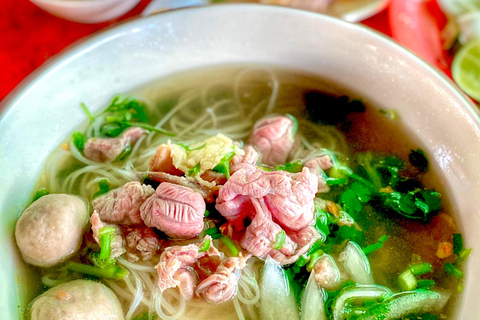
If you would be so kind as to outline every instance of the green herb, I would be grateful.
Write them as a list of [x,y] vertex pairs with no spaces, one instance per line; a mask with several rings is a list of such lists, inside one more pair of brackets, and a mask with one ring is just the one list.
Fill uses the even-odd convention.
[[472,249],[470,248],[466,249],[464,249],[460,252],[458,257],[456,261],[456,264],[459,264],[465,261],[471,254],[472,253]]
[[81,106],[84,111],[87,115],[89,119],[89,122],[92,123],[95,121],[95,118],[91,113],[87,107],[84,103],[81,103]]
[[450,263],[445,263],[444,268],[444,269],[448,274],[452,276],[456,279],[461,279],[463,276],[463,272],[461,271],[452,264]]
[[419,149],[417,150],[411,150],[410,154],[409,155],[409,160],[412,165],[419,169],[420,172],[426,172],[428,169],[429,163],[427,159],[423,150]]
[[50,193],[47,189],[43,188],[44,189],[37,190],[34,195],[33,201],[35,201],[46,195],[50,194]]
[[199,252],[206,252],[210,247],[211,243],[210,239],[206,239],[206,240],[202,246],[199,250]]
[[239,252],[237,248],[231,239],[227,236],[223,236],[221,239],[221,240],[227,247],[230,251],[233,257],[234,255],[234,257],[238,256]]
[[116,264],[117,263],[117,259],[110,259],[112,258],[106,259],[100,259],[100,253],[98,252],[93,252],[89,257],[93,264],[101,268],[106,268]]
[[388,210],[395,212],[405,217],[412,219],[417,219],[427,221],[440,211],[441,205],[440,193],[430,190],[416,190],[405,193],[398,192],[384,193],[381,196],[384,207]]
[[415,289],[417,286],[417,281],[415,277],[415,276],[410,269],[407,269],[399,275],[397,282],[398,286],[404,291],[409,291]]
[[299,160],[294,162],[283,164],[285,165],[277,165],[274,167],[274,171],[284,171],[292,173],[297,173],[302,171],[303,165],[301,161]]
[[230,151],[232,152],[227,153],[213,169],[213,171],[225,174],[226,178],[229,179],[230,177],[230,165],[229,167],[230,162],[236,154],[234,151]]
[[72,136],[72,140],[75,147],[81,152],[83,152],[87,140],[84,134],[80,132],[74,132]]
[[114,161],[117,162],[121,162],[127,159],[130,154],[131,154],[132,150],[130,143],[128,143],[124,149],[122,151],[115,159]]
[[329,226],[330,224],[329,213],[326,212],[322,210],[317,206],[315,206],[315,224],[314,226],[319,233],[323,235],[324,238],[328,238],[327,237],[330,233]]
[[136,119],[140,122],[146,123],[149,119],[149,117],[146,106],[143,102],[138,102],[140,101],[128,97],[122,100],[120,96],[116,96],[104,112],[113,113],[117,120],[120,119],[127,119],[127,121],[132,119]]
[[198,163],[192,168],[187,171],[187,175],[190,176],[195,176],[199,174],[201,170],[201,166],[200,162]]
[[182,143],[178,143],[176,144],[182,147],[188,152],[195,151],[193,150],[198,150],[202,149],[206,147],[206,143],[202,145],[199,147],[191,149],[190,147]]
[[364,254],[367,255],[383,247],[383,245],[386,241],[388,238],[388,236],[386,235],[382,235],[378,240],[378,242],[364,248],[363,249]]
[[152,320],[156,319],[155,316],[152,315],[151,319],[149,316],[149,313],[147,312],[145,312],[141,314],[136,316],[130,320]]
[[308,272],[311,272],[315,266],[315,265],[317,261],[324,253],[325,252],[321,249],[320,249],[311,254],[309,262],[306,268]]
[[434,287],[435,285],[435,281],[431,279],[425,279],[421,280],[418,280],[417,283],[417,287],[420,288],[427,288]]
[[312,91],[305,94],[306,110],[310,121],[327,125],[337,125],[346,122],[349,114],[354,113],[360,113],[365,111],[365,107],[360,100],[350,100],[350,98],[346,96],[339,97],[316,91]]
[[329,186],[339,185],[343,185],[347,183],[347,179],[343,178],[335,178],[327,177],[325,180],[326,184]]
[[367,203],[371,200],[372,192],[370,188],[359,182],[354,182],[341,194],[340,199],[340,203],[347,212],[355,219],[361,215],[363,211],[363,204]]
[[209,210],[205,210],[204,216],[205,218],[209,216],[210,214]]
[[100,253],[99,257],[101,260],[105,260],[110,259],[111,251],[111,243],[115,233],[115,228],[111,227],[105,227],[99,230],[100,242]]
[[216,226],[211,228],[210,228],[204,231],[205,236],[206,235],[210,235],[213,239],[218,239],[222,238],[223,235],[222,235],[219,230]]
[[98,181],[98,190],[93,196],[93,198],[95,198],[106,193],[110,191],[110,185],[108,181],[108,179],[104,178]]
[[285,245],[286,237],[286,232],[283,230],[276,235],[274,247],[275,250],[280,250]]
[[416,276],[425,274],[433,272],[433,266],[429,263],[423,263],[421,264],[413,265],[409,268],[413,274],[414,275]]
[[454,254],[459,254],[463,249],[463,244],[462,235],[458,233],[454,233],[456,234],[453,234],[453,250]]
[[84,273],[82,274],[93,276],[99,278],[109,279],[114,280],[120,280],[129,274],[128,270],[118,266],[113,265],[103,268],[69,261],[65,266],[66,269],[75,272]]

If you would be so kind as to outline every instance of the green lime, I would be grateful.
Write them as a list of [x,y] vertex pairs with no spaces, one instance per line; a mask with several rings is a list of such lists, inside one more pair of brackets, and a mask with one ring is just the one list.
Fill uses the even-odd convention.
[[459,51],[455,56],[452,65],[452,72],[453,78],[458,85],[463,91],[476,100],[480,102],[480,38],[470,42]]

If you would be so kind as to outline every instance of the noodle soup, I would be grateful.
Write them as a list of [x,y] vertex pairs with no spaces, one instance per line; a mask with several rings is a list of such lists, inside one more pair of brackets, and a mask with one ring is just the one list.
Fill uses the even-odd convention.
[[[24,215],[41,214],[40,201],[49,206],[53,195],[64,194],[77,196],[86,201],[90,221],[80,227],[84,232],[70,251],[53,262],[33,259],[31,248],[21,245],[24,236],[17,223],[17,241],[25,261],[38,266],[39,290],[52,288],[37,301],[51,294],[60,301],[58,292],[70,292],[70,288],[54,291],[58,287],[79,279],[92,279],[107,286],[118,300],[122,315],[112,315],[112,319],[269,319],[352,319],[429,319],[448,318],[462,282],[462,264],[471,252],[465,248],[443,188],[428,164],[428,156],[406,135],[394,110],[367,107],[352,93],[350,98],[343,96],[345,90],[314,77],[281,69],[236,66],[193,71],[153,83],[113,100],[104,112],[93,115],[84,107],[89,120],[51,154],[38,182],[36,200]],[[43,306],[34,301],[26,315],[42,319]],[[53,302],[51,309],[60,308]]]

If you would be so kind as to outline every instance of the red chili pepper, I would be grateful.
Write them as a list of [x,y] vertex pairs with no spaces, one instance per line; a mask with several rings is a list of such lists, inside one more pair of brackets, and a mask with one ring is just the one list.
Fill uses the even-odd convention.
[[389,19],[393,38],[400,44],[412,51],[419,56],[432,65],[437,67],[451,77],[450,67],[448,62],[449,58],[442,48],[441,28],[445,25],[446,21],[445,15],[442,13],[435,0],[391,0],[389,11]]

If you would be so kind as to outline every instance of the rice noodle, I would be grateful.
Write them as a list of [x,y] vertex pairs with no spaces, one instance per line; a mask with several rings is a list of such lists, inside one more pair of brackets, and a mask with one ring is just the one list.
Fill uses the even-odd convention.
[[[176,136],[172,137],[153,132],[143,136],[135,143],[128,158],[124,162],[98,163],[87,159],[76,147],[72,141],[69,142],[70,151],[59,148],[49,158],[45,167],[46,188],[53,193],[77,193],[90,201],[98,188],[98,181],[107,178],[111,188],[123,185],[129,181],[139,181],[140,177],[135,172],[148,172],[150,158],[154,155],[159,145],[168,141],[179,142],[189,145],[203,140],[210,136],[222,133],[237,141],[246,140],[256,120],[272,112],[301,116],[299,109],[290,103],[288,93],[283,90],[287,82],[283,82],[272,70],[266,69],[245,68],[236,72],[235,76],[221,81],[206,81],[206,84],[191,88],[180,85],[182,90],[177,90],[171,104],[162,109],[156,109],[157,104],[168,97],[163,87],[157,85],[150,86],[137,95],[148,104],[152,118],[157,120],[155,128],[167,130]],[[260,297],[258,273],[263,262],[252,258],[241,272],[238,282],[237,294],[233,300],[217,305],[212,305],[198,299],[187,301],[181,296],[177,289],[170,289],[161,293],[158,288],[158,277],[155,267],[156,255],[152,262],[130,262],[120,257],[117,262],[130,272],[129,276],[119,281],[103,280],[120,299],[128,320],[147,311],[150,316],[165,320],[173,320],[206,319],[211,320],[258,319],[257,307]],[[300,131],[300,146],[294,155],[293,159],[318,156],[324,154],[313,141],[319,141],[322,147],[331,149],[337,157],[348,153],[348,147],[343,136],[335,128],[313,124],[299,117]],[[105,115],[99,115],[94,122],[84,126],[87,138],[99,136],[102,127],[106,122]],[[249,87],[262,86],[262,95],[251,96]],[[53,286],[56,280],[46,276],[45,281]]]

